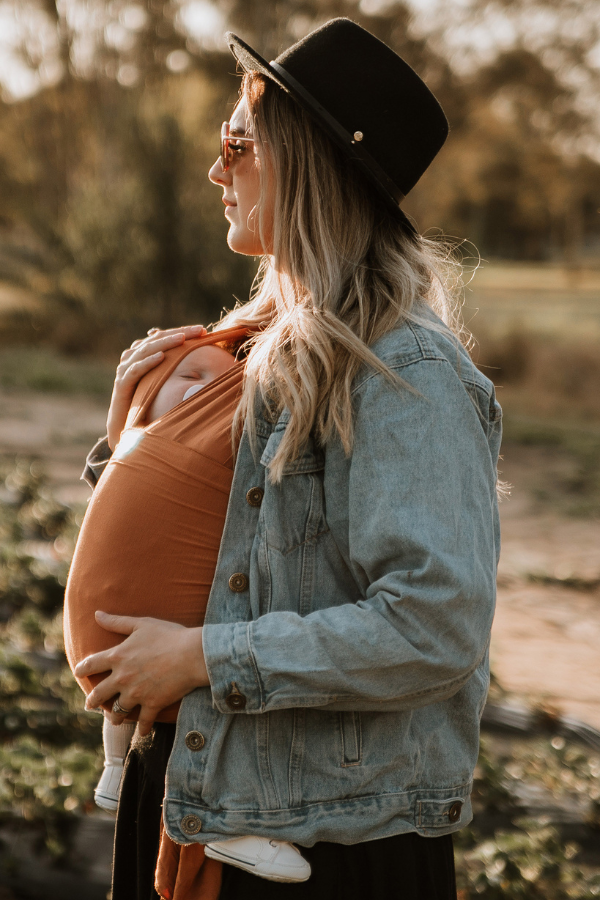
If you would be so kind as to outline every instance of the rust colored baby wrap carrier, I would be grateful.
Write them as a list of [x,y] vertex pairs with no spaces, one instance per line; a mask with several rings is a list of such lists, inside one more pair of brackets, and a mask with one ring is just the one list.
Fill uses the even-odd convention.
[[[189,351],[213,343],[234,350],[247,335],[245,327],[215,332],[168,351],[162,363],[142,378],[136,390],[123,435],[90,500],[77,543],[66,589],[64,633],[67,657],[72,670],[85,656],[112,647],[126,638],[98,627],[94,617],[95,609],[121,615],[156,617],[191,627],[202,625],[217,561],[233,474],[231,423],[240,398],[244,364],[240,361],[197,393],[145,427],[144,422],[148,409],[162,386]],[[178,702],[161,711],[158,721],[176,722]],[[87,694],[105,675],[77,679]]]

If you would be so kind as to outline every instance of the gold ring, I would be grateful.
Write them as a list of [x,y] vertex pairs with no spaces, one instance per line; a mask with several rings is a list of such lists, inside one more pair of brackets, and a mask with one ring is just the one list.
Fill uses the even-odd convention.
[[113,714],[120,715],[127,715],[132,712],[132,709],[126,709],[121,706],[118,699],[116,699],[113,704],[112,709]]

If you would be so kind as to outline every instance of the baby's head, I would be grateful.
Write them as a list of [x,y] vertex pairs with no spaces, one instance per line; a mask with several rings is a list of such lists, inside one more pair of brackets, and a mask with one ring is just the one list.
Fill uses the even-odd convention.
[[171,409],[223,374],[235,364],[235,358],[227,351],[216,345],[212,344],[199,347],[187,354],[159,390],[148,411],[146,422],[148,424],[166,413]]

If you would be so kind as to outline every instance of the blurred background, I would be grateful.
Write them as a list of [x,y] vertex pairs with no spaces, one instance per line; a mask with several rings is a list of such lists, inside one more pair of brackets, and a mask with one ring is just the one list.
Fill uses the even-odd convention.
[[231,112],[240,83],[222,35],[231,28],[270,59],[331,16],[349,15],[394,48],[424,77],[445,108],[452,127],[446,147],[404,205],[424,233],[454,238],[465,265],[464,314],[477,363],[494,382],[506,414],[502,474],[512,490],[501,506],[504,538],[491,656],[494,675],[475,790],[476,823],[458,841],[461,899],[600,897],[600,351],[600,4],[595,0],[112,0],[0,0],[0,580],[0,899],[107,897],[111,823],[93,807],[92,790],[100,765],[99,718],[82,712],[82,697],[65,666],[61,635],[61,606],[66,573],[89,492],[78,480],[86,452],[103,430],[113,374],[121,350],[151,327],[215,321],[237,298],[246,299],[257,263],[229,252],[219,192],[205,176],[217,154],[220,124]]

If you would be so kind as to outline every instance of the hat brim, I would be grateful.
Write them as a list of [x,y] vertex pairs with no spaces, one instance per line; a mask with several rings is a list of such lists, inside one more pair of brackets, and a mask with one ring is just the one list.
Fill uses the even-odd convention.
[[[348,154],[347,142],[343,142],[327,120],[330,116],[325,117],[323,107],[304,90],[300,93],[294,79],[286,73],[284,68],[280,66],[276,69],[245,42],[234,33],[226,32],[226,39],[231,53],[245,72],[255,72],[263,74],[292,96],[294,100],[316,120],[338,146]],[[377,191],[378,196],[386,202],[386,208],[404,227],[411,236],[416,236],[419,232],[393,197],[367,167],[361,165],[360,167]]]

